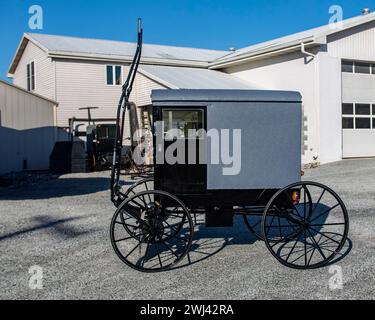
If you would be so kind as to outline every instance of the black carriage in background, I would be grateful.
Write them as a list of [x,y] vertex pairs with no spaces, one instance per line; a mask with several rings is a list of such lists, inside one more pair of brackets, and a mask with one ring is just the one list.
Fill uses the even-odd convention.
[[[112,199],[117,209],[111,224],[111,240],[115,252],[124,263],[138,271],[155,272],[169,269],[179,262],[189,253],[195,228],[194,217],[204,214],[207,227],[232,227],[234,216],[241,215],[249,229],[261,240],[276,259],[286,266],[298,269],[312,269],[327,266],[340,252],[346,243],[349,225],[347,211],[340,197],[331,189],[318,183],[301,181],[302,107],[300,94],[294,92],[217,90],[165,90],[152,92],[154,116],[154,178],[140,181],[127,190],[123,190],[118,160],[114,165],[112,177]],[[138,49],[119,105],[118,132],[115,154],[115,161],[121,153],[123,139],[121,125],[124,119],[132,86],[141,55],[142,33],[140,28]]]

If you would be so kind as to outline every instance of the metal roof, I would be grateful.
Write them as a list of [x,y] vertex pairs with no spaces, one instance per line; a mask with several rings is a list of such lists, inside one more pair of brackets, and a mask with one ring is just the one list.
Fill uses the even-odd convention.
[[175,67],[163,66],[141,65],[139,69],[140,73],[165,86],[172,89],[258,89],[259,87],[228,74],[212,70],[195,68]]
[[[129,57],[133,57],[136,49],[136,44],[127,42],[105,40],[71,37],[28,33],[27,35],[43,47],[49,51],[55,52],[76,53],[80,54],[118,56]],[[150,58],[170,60],[181,60],[192,61],[209,62],[215,60],[228,54],[230,52],[213,50],[180,47],[148,44],[144,44],[143,49],[143,58]]]
[[240,49],[233,53],[212,62],[212,66],[217,66],[224,63],[232,61],[237,61],[247,57],[255,56],[266,52],[270,52],[295,45],[300,45],[301,43],[314,44],[325,44],[329,35],[346,30],[371,21],[375,20],[375,13],[370,13],[370,14],[358,16],[350,19],[343,20],[341,26],[338,24],[330,24],[308,30],[272,40],[264,42]]
[[[370,22],[375,20],[375,12],[370,14],[359,16],[342,21],[342,25],[327,25],[254,45],[238,50],[235,52],[190,48],[145,44],[142,57],[142,64],[163,65],[220,69],[235,63],[240,63],[245,60],[271,53],[276,53],[283,50],[297,50],[302,43],[309,46],[325,44],[329,35]],[[22,39],[9,70],[9,77],[13,74],[23,53],[28,41],[32,41],[47,52],[52,57],[61,57],[82,58],[96,60],[127,62],[131,62],[137,44],[126,42],[81,38],[62,36],[27,33]]]

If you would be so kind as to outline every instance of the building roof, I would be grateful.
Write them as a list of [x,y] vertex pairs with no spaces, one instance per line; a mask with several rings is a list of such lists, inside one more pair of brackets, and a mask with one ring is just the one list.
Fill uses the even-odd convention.
[[32,92],[30,92],[20,87],[9,83],[0,79],[0,84],[8,86],[14,89],[19,90],[25,93],[33,96],[51,103],[53,105],[58,106],[59,104],[59,103],[53,100]]
[[[135,43],[116,41],[60,36],[41,34],[25,33],[16,54],[9,71],[9,74],[13,74],[28,42],[32,42],[45,51],[51,56],[62,57],[85,58],[99,60],[131,62],[133,58],[136,47]],[[223,51],[171,46],[144,44],[143,47],[142,59],[143,63],[148,63],[168,65],[182,65],[200,67],[208,67],[208,63],[229,54],[229,51]]]
[[[221,69],[231,65],[241,63],[250,59],[259,58],[271,53],[286,52],[300,49],[302,43],[308,47],[327,43],[327,37],[332,34],[340,32],[375,20],[375,13],[370,13],[342,21],[342,25],[334,24],[330,24],[323,26],[247,47],[234,52],[169,46],[144,44],[142,59],[143,64]],[[136,44],[127,42],[92,39],[29,33],[24,34],[11,65],[9,72],[9,76],[13,75],[20,59],[29,41],[31,41],[47,52],[50,57],[55,57],[72,58],[120,62],[131,62],[136,48]]]
[[244,90],[255,89],[259,89],[259,87],[251,84],[231,75],[217,71],[205,69],[180,67],[179,67],[144,65],[140,65],[139,72],[145,76],[171,89],[240,89]]
[[303,43],[310,46],[322,44],[326,44],[328,36],[375,20],[375,13],[370,13],[370,14],[358,16],[350,19],[343,20],[341,25],[339,24],[330,24],[286,36],[240,49],[235,52],[211,62],[211,67],[218,69],[225,66],[229,63],[234,62],[238,63],[247,58],[264,54],[268,52],[272,52],[301,45]]

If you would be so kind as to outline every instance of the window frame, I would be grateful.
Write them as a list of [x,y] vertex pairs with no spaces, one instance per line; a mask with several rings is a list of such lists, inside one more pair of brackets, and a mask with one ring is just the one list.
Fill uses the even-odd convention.
[[[342,119],[348,119],[352,119],[353,123],[353,128],[344,128],[344,121],[342,120],[342,130],[375,130],[375,103],[361,103],[357,102],[355,103],[351,103],[343,102],[342,105]],[[358,128],[357,125],[357,119],[369,119],[370,121],[370,128]],[[370,114],[361,114],[357,113],[357,106],[360,105],[369,105],[370,107]],[[352,104],[353,106],[353,114],[344,114],[344,105],[346,104],[348,105]]]
[[[166,123],[164,120],[164,114],[169,113],[168,117],[169,117],[168,124],[172,119],[172,125],[173,123],[173,118],[170,113],[177,112],[197,112],[201,117],[201,122],[200,124],[202,128],[197,129],[197,136],[195,137],[186,136],[184,131],[184,138],[180,137],[179,139],[189,140],[192,139],[197,139],[201,140],[203,138],[200,134],[200,130],[204,130],[205,126],[205,114],[204,110],[200,107],[191,107],[177,108],[169,107],[171,108],[166,108],[162,110],[163,134],[164,140],[165,141],[171,141],[175,140],[167,136],[167,135],[171,130],[176,130],[176,128],[171,129],[169,126],[169,130],[166,130]],[[199,124],[199,118],[197,123]]]
[[[354,62],[354,73],[357,74],[362,74],[371,75],[372,73],[372,64],[371,62],[355,61]],[[368,65],[368,72],[361,72],[357,71],[357,67],[365,67],[362,65]]]
[[[341,65],[341,72],[344,73],[355,73],[355,61],[349,60],[342,60]],[[343,70],[344,62],[351,63],[352,69],[351,71],[345,71]]]
[[[343,59],[341,61],[341,72],[344,73],[354,74],[371,75],[375,75],[375,62],[369,61],[360,61]],[[358,67],[356,66],[361,64],[364,64],[369,65],[369,72],[358,72],[356,68]],[[344,71],[344,63],[351,63],[352,67],[352,70],[350,71]]]
[[[124,82],[124,69],[122,65],[108,64],[106,64],[105,67],[105,80],[106,86],[113,87],[115,87],[122,86]],[[108,68],[111,68],[112,70],[112,84],[109,84],[108,81],[109,80],[108,75]],[[120,70],[120,84],[118,84],[116,74],[117,76],[116,72],[118,69],[119,68]]]
[[26,64],[26,75],[27,87],[27,91],[31,92],[35,92],[36,88],[36,62],[37,61],[33,60]]

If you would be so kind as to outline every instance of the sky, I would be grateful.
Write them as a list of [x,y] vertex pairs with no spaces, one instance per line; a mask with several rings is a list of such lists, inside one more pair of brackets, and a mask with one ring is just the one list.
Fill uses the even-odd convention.
[[[294,0],[135,0],[23,0],[0,0],[0,78],[5,80],[9,66],[24,32],[36,32],[51,34],[128,41],[136,41],[136,26],[138,17],[143,17],[145,43],[225,50],[232,47],[237,49],[282,36],[327,24],[330,18],[329,8],[333,5],[340,5],[343,9],[344,19],[359,15],[364,7],[375,10],[375,0],[312,0],[308,1]],[[29,25],[29,8],[33,5],[39,5],[43,10],[43,30],[30,30]]]

